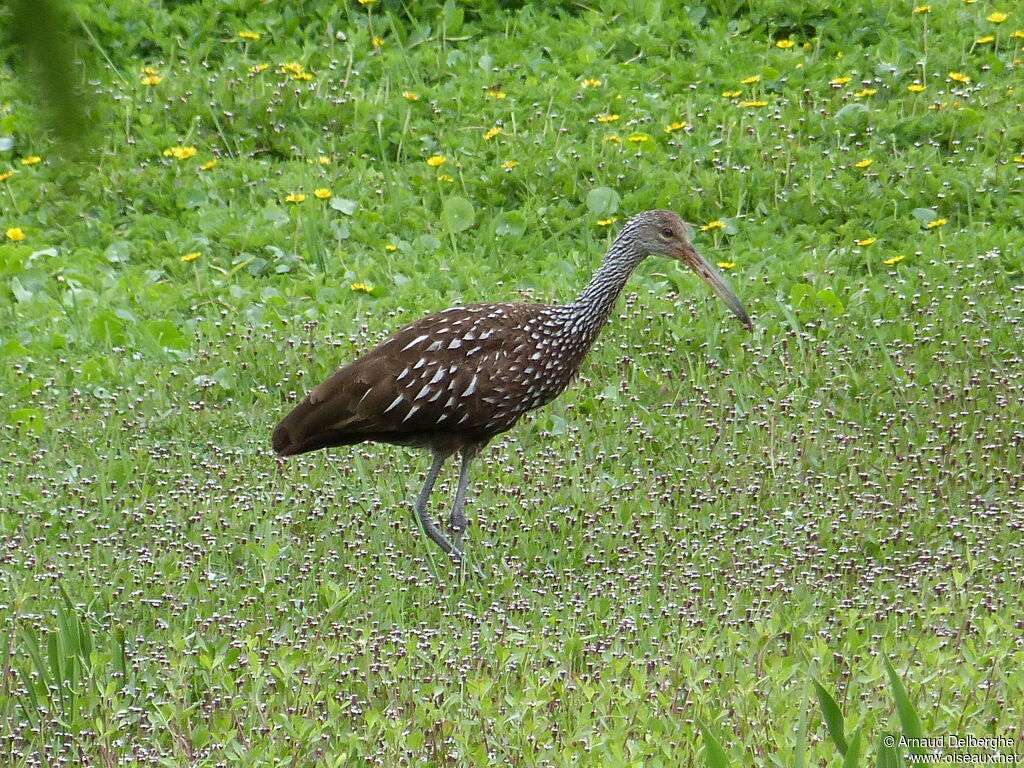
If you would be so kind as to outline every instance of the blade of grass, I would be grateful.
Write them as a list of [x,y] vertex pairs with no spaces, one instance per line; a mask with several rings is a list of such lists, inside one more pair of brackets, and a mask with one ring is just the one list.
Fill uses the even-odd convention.
[[848,750],[848,745],[844,732],[844,723],[841,711],[836,701],[826,689],[815,679],[813,683],[823,718],[833,742],[841,754],[845,756]]
[[801,704],[797,730],[796,743],[794,747],[793,768],[804,768],[806,761],[807,731],[809,692],[809,687],[805,681],[804,691],[801,700]]
[[844,759],[842,764],[842,768],[858,768],[860,761],[861,741],[860,734],[860,730],[859,726],[853,733],[849,740],[848,747],[844,753]]
[[884,742],[888,735],[883,735],[879,737],[879,744],[876,759],[876,768],[902,768],[903,762],[898,752],[894,746],[889,746]]
[[[922,739],[924,735],[920,719],[912,704],[903,683],[887,658],[883,659],[890,681],[893,697],[901,725],[903,735],[910,739]],[[911,754],[922,755],[928,753],[922,747],[910,747]]]
[[702,720],[698,719],[697,724],[704,742],[705,748],[704,750],[705,762],[708,768],[729,768],[729,761],[726,752],[720,743],[703,722]]

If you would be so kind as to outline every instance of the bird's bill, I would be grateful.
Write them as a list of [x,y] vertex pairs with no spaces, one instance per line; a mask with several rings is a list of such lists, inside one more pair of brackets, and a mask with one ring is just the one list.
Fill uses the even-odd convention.
[[700,254],[692,245],[688,244],[677,251],[676,258],[691,268],[724,302],[734,314],[749,330],[753,330],[753,324],[744,306],[726,281]]

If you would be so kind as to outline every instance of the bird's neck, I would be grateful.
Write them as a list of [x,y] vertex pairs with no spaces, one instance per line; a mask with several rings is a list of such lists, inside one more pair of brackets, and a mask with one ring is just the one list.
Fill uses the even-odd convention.
[[625,243],[621,237],[615,243],[605,257],[603,263],[577,298],[568,307],[572,319],[587,346],[593,342],[608,319],[627,281],[643,257]]

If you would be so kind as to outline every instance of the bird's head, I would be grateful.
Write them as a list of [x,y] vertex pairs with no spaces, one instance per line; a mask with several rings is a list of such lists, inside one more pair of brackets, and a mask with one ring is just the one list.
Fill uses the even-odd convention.
[[631,229],[636,243],[645,254],[651,255],[656,254],[679,260],[691,268],[726,304],[734,314],[748,329],[753,330],[753,325],[745,308],[726,281],[699,253],[691,242],[686,223],[674,212],[666,210],[652,210],[638,215],[629,222],[626,229]]

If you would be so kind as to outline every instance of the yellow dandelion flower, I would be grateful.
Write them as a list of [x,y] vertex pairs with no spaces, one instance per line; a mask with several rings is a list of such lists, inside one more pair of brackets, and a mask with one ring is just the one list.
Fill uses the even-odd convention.
[[313,78],[313,74],[308,72],[303,71],[292,75],[292,80],[307,81],[311,81]]
[[907,86],[907,91],[914,93],[918,93],[922,92],[927,88],[922,84],[918,83],[914,83]]
[[720,220],[713,220],[702,226],[700,228],[701,231],[707,231],[715,229],[724,229],[725,225],[724,221]]
[[159,70],[151,66],[143,66],[140,70],[141,74],[150,75],[156,75],[160,74]]
[[1012,33],[1011,37],[1013,38],[1020,39],[1024,39],[1024,30],[1016,30]]
[[450,183],[454,182],[454,178],[448,174],[440,174],[435,178],[441,182]]
[[664,128],[664,133],[672,133],[686,128],[688,124],[684,121],[677,121],[679,122],[674,122],[668,125]]
[[417,101],[421,98],[416,92],[410,91],[403,91],[401,95],[408,101]]
[[762,76],[758,75],[754,75],[748,77],[741,80],[740,83],[744,85],[748,85],[760,82]]
[[285,197],[285,202],[295,203],[297,204],[305,201],[307,196],[302,193],[292,193]]
[[379,1],[377,0],[358,0],[359,3],[364,6],[371,6],[377,3]]
[[971,82],[971,78],[967,75],[960,72],[954,71],[948,73],[948,77],[955,82],[963,84],[967,84]]
[[[373,290],[373,286],[365,283],[359,282],[355,282],[350,285],[350,289],[354,292],[371,293]],[[361,3],[364,0],[360,0]]]
[[790,39],[784,39],[776,42],[776,47],[782,49],[787,49],[795,47],[795,42]]
[[6,230],[6,237],[13,242],[19,242],[24,240],[26,236],[23,230],[18,227],[11,227]]
[[163,77],[159,75],[143,75],[140,81],[142,85],[151,86],[158,85],[163,82]]
[[913,8],[913,14],[918,14],[929,13],[932,9],[932,5],[921,5]]
[[736,266],[735,262],[720,261],[716,263],[719,268],[728,270],[732,269]]
[[869,158],[865,158],[855,164],[855,167],[862,169],[869,167],[873,163],[873,159]]
[[327,188],[318,188],[314,190],[313,194],[316,198],[321,200],[328,199],[331,195],[331,191]]
[[327,156],[323,155],[319,155],[317,158],[317,162],[322,165],[328,165],[331,163],[331,159]]
[[905,255],[901,254],[885,260],[883,263],[888,266],[891,266],[905,259]]
[[194,156],[197,152],[197,148],[193,146],[175,146],[164,150],[163,155],[167,157],[172,157],[179,160],[187,160]]
[[446,156],[442,155],[434,155],[428,158],[427,158],[426,162],[429,166],[434,168],[439,167],[447,162]]
[[385,43],[385,39],[381,37],[377,36],[373,36],[371,39],[371,43],[374,48],[377,49],[381,48]]
[[585,88],[599,87],[603,84],[600,79],[592,78],[588,78],[583,81],[581,85]]
[[723,98],[732,99],[737,98],[743,93],[737,89],[733,91],[726,91],[722,93]]
[[248,71],[253,74],[257,74],[262,72],[270,66],[266,63],[261,63],[251,66]]
[[215,158],[200,166],[200,170],[205,171],[210,170],[216,166],[219,160]]
[[[1020,155],[1018,155],[1013,158],[1013,162],[1016,163],[1024,164],[1024,154]],[[1,181],[3,179],[1,178],[0,178]]]
[[609,123],[614,122],[618,120],[620,116],[618,114],[610,113],[605,113],[597,116],[596,120],[600,123]]
[[973,4],[977,2],[977,0],[964,0],[962,1],[966,4]]
[[877,89],[871,88],[866,88],[859,91],[854,94],[855,98],[863,98],[877,94]]
[[943,226],[948,222],[948,218],[938,218],[925,225],[930,229],[934,229],[939,228]]
[[613,135],[607,137],[601,140],[603,142],[616,144],[620,144],[622,140],[618,135],[613,134]]
[[191,252],[180,257],[180,261],[188,263],[197,259],[201,256],[201,252]]
[[505,170],[511,170],[519,165],[518,161],[512,160],[507,160],[501,164],[501,168]]
[[29,166],[40,163],[43,159],[39,156],[29,156],[21,160],[21,164],[25,166]]
[[986,17],[986,20],[993,23],[1001,23],[1007,20],[1009,16],[1009,13],[995,11]]
[[872,237],[866,237],[868,238],[856,239],[854,241],[857,246],[865,247],[870,245],[876,242],[878,238]]
[[829,81],[830,85],[837,86],[841,86],[847,84],[851,82],[852,78],[847,76],[843,76],[837,77]]
[[763,107],[768,105],[768,102],[763,100],[749,100],[745,101],[739,101],[738,106],[742,108],[755,107]]
[[282,64],[280,68],[282,72],[287,73],[296,74],[305,71],[305,66],[297,62],[288,62],[283,64]]
[[0,182],[4,182],[11,178],[16,172],[13,170],[9,170],[4,172],[0,173]]
[[245,40],[258,40],[261,38],[261,34],[253,31],[243,30],[238,33],[238,37]]
[[499,135],[503,134],[503,129],[499,127],[494,127],[485,133],[483,137],[485,141],[489,141]]
[[644,134],[633,134],[628,137],[627,141],[634,143],[643,143],[648,141],[650,137]]
[[384,247],[386,251],[390,252],[394,252],[397,251],[398,247],[396,245],[392,244],[386,244]]
[[484,97],[487,99],[502,100],[506,98],[507,94],[499,89],[490,88],[484,92]]
[[609,226],[617,221],[618,221],[618,217],[611,217],[596,221],[597,226],[605,227]]
[[975,42],[977,44],[988,44],[994,42],[996,38],[994,35],[987,35],[989,36],[984,36],[976,39]]

